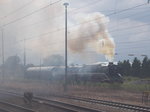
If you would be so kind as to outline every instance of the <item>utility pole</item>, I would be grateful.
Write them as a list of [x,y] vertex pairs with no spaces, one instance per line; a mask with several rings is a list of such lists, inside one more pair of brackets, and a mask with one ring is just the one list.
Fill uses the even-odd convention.
[[24,68],[26,65],[26,40],[24,38]]
[[67,6],[70,4],[67,3],[62,4],[65,6],[65,78],[64,87],[64,91],[67,91]]
[[2,35],[2,66],[3,64],[2,73],[2,80],[4,80],[5,68],[5,64],[4,66],[5,62],[3,61],[5,61],[4,48],[4,29],[2,27],[1,31]]
[[40,66],[39,64],[40,68],[40,76],[42,76],[41,71],[41,53],[40,55]]
[[2,64],[4,64],[4,38],[3,35],[4,37],[3,32],[3,27],[2,29]]
[[24,78],[26,74],[26,40],[24,38],[24,52],[23,56],[24,64]]

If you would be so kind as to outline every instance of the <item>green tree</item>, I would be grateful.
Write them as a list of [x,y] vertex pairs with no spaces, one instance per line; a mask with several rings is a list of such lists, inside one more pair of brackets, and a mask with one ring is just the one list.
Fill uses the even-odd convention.
[[144,77],[149,77],[150,75],[150,59],[149,61],[148,57],[145,57],[142,62],[141,71],[141,76]]
[[124,75],[123,72],[124,72],[123,69],[123,62],[119,61],[118,64],[118,72],[123,75]]
[[17,67],[20,63],[20,57],[18,56],[10,56],[10,58],[9,56],[5,62],[5,67],[13,70],[15,67],[16,69],[16,65]]
[[18,56],[10,56],[10,58],[9,56],[5,62],[4,66],[5,72],[5,74],[7,74],[11,76],[15,75],[19,75],[23,74],[23,71],[24,69],[22,64],[20,64],[20,57]]
[[125,76],[130,76],[131,74],[131,65],[129,61],[130,60],[124,60],[123,62],[119,61],[118,63],[119,71],[118,69],[119,73],[120,73]]
[[141,64],[140,60],[137,59],[137,57],[135,57],[132,64],[132,76],[139,77],[141,77]]
[[129,61],[130,60],[126,60],[124,63],[124,72],[126,76],[130,76],[131,74],[131,65]]
[[149,77],[150,79],[150,58],[148,61],[148,72],[147,77]]

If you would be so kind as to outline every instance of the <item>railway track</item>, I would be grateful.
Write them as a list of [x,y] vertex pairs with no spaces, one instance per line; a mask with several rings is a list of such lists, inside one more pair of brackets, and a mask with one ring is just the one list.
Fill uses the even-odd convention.
[[11,112],[11,111],[1,108],[0,107],[0,112]]
[[[138,112],[150,112],[150,107],[142,106],[127,104],[118,102],[114,102],[110,101],[100,100],[88,98],[79,97],[66,95],[51,94],[51,96],[56,97],[64,98],[69,99],[85,102],[98,104],[112,107],[124,109]],[[69,112],[76,112],[80,110],[86,111],[87,112],[87,111],[92,112],[90,111],[95,112],[102,112],[104,111],[93,109],[91,109],[89,108],[70,104],[59,101],[52,100],[41,97],[37,97],[37,95],[34,100],[34,101],[38,102],[39,101],[44,101],[43,103],[46,105],[53,106],[57,108],[63,109],[70,110]],[[20,96],[19,94],[7,91],[2,91],[4,92],[15,95],[19,95]]]
[[[98,110],[96,109],[83,106],[76,105],[67,103],[60,101],[47,99],[42,97],[35,96],[33,100],[33,102],[39,103],[45,105],[60,109],[66,112],[104,112],[106,111]],[[23,95],[17,93],[6,91],[4,91],[0,90],[0,93],[3,94],[13,95],[17,96],[21,98],[23,98]]]
[[[31,109],[27,108],[14,104],[4,101],[0,101],[0,112],[37,112]],[[7,109],[6,110],[6,108],[7,108]]]
[[50,95],[54,97],[58,97],[65,98],[75,100],[82,101],[90,103],[92,103],[104,105],[118,108],[132,110],[132,111],[145,112],[150,112],[150,107],[142,106],[128,104],[117,102],[110,101],[100,100],[88,98],[79,97],[66,95],[57,95],[52,94]]
[[83,112],[81,111],[88,112],[103,112],[105,111],[94,109],[93,107],[93,109],[83,106],[85,107],[81,106],[67,103],[65,103],[61,101],[52,100],[40,97],[36,97],[34,98],[42,101],[45,101],[46,106],[47,105],[51,105],[51,103],[61,107],[65,107],[66,109],[66,107],[71,110],[72,109],[74,109],[75,112]]

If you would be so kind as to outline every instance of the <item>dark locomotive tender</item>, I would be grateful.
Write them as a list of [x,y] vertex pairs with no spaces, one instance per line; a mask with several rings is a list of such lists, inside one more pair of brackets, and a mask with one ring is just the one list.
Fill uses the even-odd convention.
[[[83,83],[90,82],[104,82],[115,83],[113,82],[123,83],[123,79],[121,75],[118,71],[118,66],[113,64],[114,63],[110,63],[106,66],[101,65],[103,64],[94,64],[90,65],[76,66],[69,66],[68,69],[68,74],[67,79],[68,83],[76,83],[85,82]],[[63,66],[49,66],[47,67],[31,67],[27,68],[25,76],[29,79],[45,80],[52,81],[63,81],[65,73],[65,67]]]

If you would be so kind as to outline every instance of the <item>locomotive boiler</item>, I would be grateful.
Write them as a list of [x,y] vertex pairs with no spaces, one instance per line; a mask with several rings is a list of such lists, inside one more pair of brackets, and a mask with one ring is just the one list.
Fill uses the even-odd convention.
[[[107,82],[112,83],[116,82],[121,83],[123,82],[123,79],[121,75],[118,71],[118,66],[112,63],[107,64],[109,65],[96,64],[86,65],[78,66],[80,65],[72,66],[68,66],[67,74],[68,72],[67,79],[68,83],[72,83],[89,82]],[[29,79],[43,80],[54,81],[60,81],[64,80],[65,72],[65,67],[63,66],[49,66],[47,67],[31,67],[27,68],[26,72],[25,77]]]

